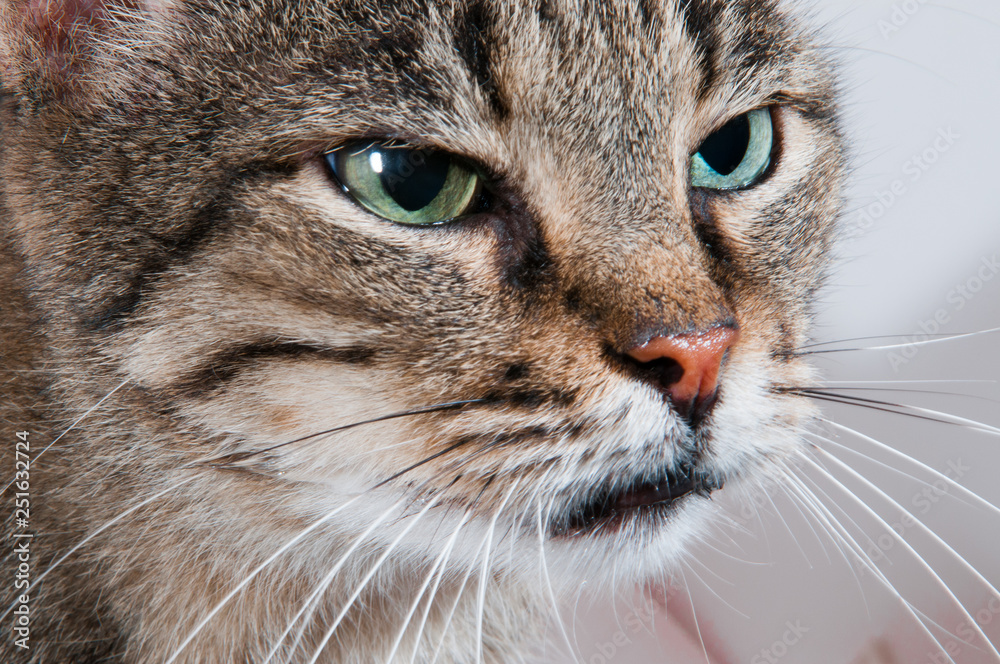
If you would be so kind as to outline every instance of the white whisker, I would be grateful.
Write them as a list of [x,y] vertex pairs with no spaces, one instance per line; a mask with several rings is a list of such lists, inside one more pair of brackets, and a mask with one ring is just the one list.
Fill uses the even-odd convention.
[[344,605],[320,641],[308,663],[315,664],[352,606],[371,580],[380,569],[382,565],[389,557],[395,548],[421,519],[425,515],[440,501],[440,493],[428,501],[418,514],[409,518],[409,522],[383,551],[366,574],[357,585],[354,591],[346,600]]
[[[831,481],[844,488],[845,493],[855,498],[857,503],[870,515],[887,528],[893,535],[895,540],[899,542],[914,556],[917,561],[937,582],[969,621],[972,626],[988,645],[1000,662],[1000,653],[985,634],[975,619],[940,576],[923,558],[904,537],[898,535],[886,520],[851,492],[828,471],[811,459],[804,457],[807,463]],[[887,494],[833,455],[823,451],[829,459],[850,473],[910,517],[915,518]],[[996,589],[987,581],[962,557],[933,532],[918,520],[914,519],[918,525],[950,551],[979,578],[997,593]],[[964,639],[960,639],[963,643],[967,643]]]
[[799,551],[811,570],[813,566],[795,534],[777,507],[769,493],[765,493],[764,495],[770,503],[779,519],[785,527]]
[[571,629],[572,633],[572,643],[579,643],[577,630],[577,626],[580,621],[579,618],[579,604],[587,584],[587,580],[583,580],[577,589],[572,615]]
[[[877,465],[893,473],[901,476],[913,481],[926,487],[933,488],[933,484],[925,480],[873,457],[860,451],[838,442],[829,437],[820,435],[814,432],[810,432],[805,435],[812,439],[814,446],[822,448],[822,445],[828,445]],[[971,506],[971,504],[957,498],[956,499],[965,504]]]
[[[33,457],[29,462],[29,466],[33,466],[38,460],[43,455],[66,435],[75,428],[123,387],[130,382],[131,379],[125,379],[75,420],[60,434]],[[0,492],[1,495],[13,484],[15,480],[11,480]]]
[[[856,348],[808,351],[809,354],[817,354],[841,352],[889,350],[904,348],[923,346],[996,333],[1000,331],[1000,327],[975,332],[950,335],[944,335],[934,338],[920,341]],[[872,337],[820,343],[802,347],[803,349],[813,348],[840,343],[870,339],[889,338],[897,338],[904,335],[887,335],[880,337]]]
[[692,617],[695,625],[696,631],[705,659],[706,664],[712,664],[711,660],[708,654],[706,645],[701,631],[693,598],[689,585],[682,569],[680,571],[688,598],[692,613]]
[[[36,577],[23,593],[29,593],[51,572],[77,551],[93,539],[139,509],[151,503],[170,492],[193,481],[196,477],[189,477],[160,491],[128,509],[90,533],[51,564],[40,574]],[[0,616],[0,620],[16,608],[17,603],[10,605]]]
[[[551,581],[545,553],[545,532],[543,521],[548,519],[549,509],[546,508],[543,520],[542,505],[539,501],[536,513],[540,570],[551,606],[562,637],[569,649],[571,655],[576,655],[576,647],[570,640],[565,624],[560,614],[559,607]],[[551,469],[545,474],[547,478]]]
[[444,556],[436,574],[434,582],[429,594],[426,607],[422,615],[420,623],[417,628],[416,633],[414,649],[411,655],[410,664],[414,663],[419,652],[419,643],[425,629],[428,618],[433,607],[439,586],[444,577],[447,566],[449,560],[460,531],[467,521],[471,514],[471,511],[467,511],[463,516],[458,526],[448,542],[446,543]]
[[[927,628],[928,624],[950,634],[948,629],[928,616],[904,597],[881,570],[874,561],[861,547],[856,540],[836,518],[829,507],[819,500],[814,491],[805,485],[803,480],[808,480],[812,486],[831,502],[873,545],[877,546],[862,528],[812,479],[804,475],[803,478],[794,478],[800,488],[811,497],[814,512],[822,519],[827,519],[826,514],[835,526],[837,535],[850,549],[858,557],[858,561],[880,581],[903,606],[926,635],[948,655],[941,641]],[[949,660],[952,664],[956,664],[950,655]]]
[[326,523],[335,516],[362,498],[366,494],[359,494],[342,505],[332,510],[305,528],[297,535],[283,545],[263,562],[255,568],[203,617],[180,643],[164,664],[173,664],[183,651],[212,618],[220,612],[227,604],[234,597],[265,569],[284,553],[300,541]]
[[842,381],[823,381],[825,386],[834,387],[848,387],[856,385],[874,386],[911,385],[935,385],[939,384],[950,385],[956,384],[969,385],[978,384],[995,385],[1000,384],[1000,381],[995,380],[973,379],[917,379],[915,380],[864,380]]
[[[708,591],[720,601],[724,605],[743,618],[750,621],[751,617],[738,609],[725,599],[717,592],[697,573],[693,567],[685,563],[688,568]],[[719,579],[728,585],[735,587],[735,584],[721,577],[715,572],[696,557],[691,557],[689,560],[700,565],[706,572]]]
[[[415,598],[407,614],[404,618],[402,626],[393,642],[389,653],[385,659],[385,664],[391,663],[401,644],[407,630],[428,588],[435,578],[441,579],[437,573],[440,568],[443,573],[443,567],[460,532],[472,512],[466,511],[438,557],[437,557],[433,566],[429,571]],[[419,649],[419,634],[414,650]],[[428,602],[428,610],[432,607]]]
[[[690,562],[698,564],[706,573],[728,586],[733,588],[738,587],[736,583],[722,576],[706,564],[696,556],[693,556],[689,558]],[[714,547],[709,547],[714,551],[719,551]]]
[[477,601],[479,616],[476,631],[476,642],[477,664],[481,661],[483,654],[483,635],[487,582],[490,569],[490,558],[496,524],[504,508],[519,486],[521,480],[517,480],[512,486],[497,509],[490,522],[485,545],[485,550],[480,578],[480,584],[477,594]]
[[[869,569],[874,568],[874,562],[869,559],[870,563],[865,560],[866,556],[859,555],[845,537],[829,521],[835,521],[842,527],[835,515],[820,502],[813,492],[806,487],[799,478],[789,471],[788,478],[795,491],[794,496],[802,503],[802,507],[812,513],[818,519],[818,524],[824,531],[830,539],[851,571],[866,609],[866,614],[871,618],[871,610],[862,584],[847,553],[858,557],[859,561]],[[851,539],[860,551],[860,546],[853,537]],[[876,569],[874,574],[879,575],[880,571]]]
[[[1000,591],[989,581],[964,557],[934,531],[888,494],[868,479],[835,456],[824,450],[820,450],[825,456],[868,487],[903,514],[913,520],[917,527],[932,538],[936,542],[954,556],[962,567],[993,592],[994,596],[1000,598]],[[1000,661],[1000,653],[981,629],[976,629],[991,649]],[[974,626],[978,627],[978,621],[974,621]],[[972,620],[971,614],[965,613]],[[927,569],[931,570],[930,566],[926,565]],[[957,601],[957,597],[951,596]],[[913,549],[908,547],[914,553]]]
[[[429,664],[435,664],[445,643],[451,623],[462,598],[465,589],[475,570],[475,564],[470,564],[456,593],[455,599],[450,609],[442,629],[442,633]],[[474,562],[485,548],[485,540],[479,547],[473,557]]]
[[[814,513],[830,527],[835,528],[831,531],[858,557],[859,562],[879,580],[894,596],[914,619],[919,627],[948,657],[951,664],[956,664],[939,639],[928,629],[928,624],[950,634],[947,628],[932,619],[916,607],[901,594],[851,534],[839,522],[828,507],[819,500],[813,491],[804,485],[803,480],[795,476],[794,480],[803,491],[812,498],[807,498],[812,504]],[[864,535],[864,531],[839,507],[838,508]],[[835,505],[837,504],[817,485],[813,482],[814,486]],[[865,605],[869,616],[871,615],[866,598]],[[862,597],[865,597],[862,589]]]
[[[915,458],[858,431],[825,418],[821,418],[825,423],[872,444],[896,457],[911,463],[932,474],[937,478],[944,481],[977,504],[985,508],[996,515],[1000,515],[1000,508],[983,498],[973,491],[939,471]],[[888,468],[894,468],[887,464],[882,464],[873,458],[872,460]],[[911,476],[915,480],[928,484],[915,477]],[[897,473],[902,471],[895,469]],[[850,448],[840,445],[846,449]]]
[[807,389],[799,394],[806,397],[854,406],[871,408],[901,415],[910,415],[916,417],[913,413],[917,413],[927,416],[934,416],[924,418],[943,424],[949,424],[962,425],[972,430],[995,435],[1000,435],[1000,428],[982,422],[940,411],[909,404],[901,404],[844,395],[821,393]]
[[328,589],[350,557],[364,542],[371,534],[379,526],[400,507],[405,503],[406,499],[401,499],[391,506],[376,519],[360,534],[354,540],[352,544],[317,585],[314,591],[308,596],[300,609],[293,617],[286,628],[269,651],[263,664],[268,664],[272,659],[297,622],[308,612],[303,619],[301,628],[289,648],[289,656],[294,652],[305,632],[309,622],[318,605],[318,598]]
[[[788,497],[819,544],[829,565],[832,564],[832,560],[827,549],[819,535],[812,524],[812,520],[806,516],[802,509],[796,496],[789,492],[789,488],[782,483],[781,488]],[[784,469],[787,476],[792,477],[793,473],[787,465],[781,464]]]

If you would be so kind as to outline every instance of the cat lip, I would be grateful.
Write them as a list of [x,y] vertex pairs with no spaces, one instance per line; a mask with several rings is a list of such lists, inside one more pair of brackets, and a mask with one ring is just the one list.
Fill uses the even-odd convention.
[[697,495],[708,497],[712,492],[722,488],[724,482],[721,478],[688,463],[682,463],[655,481],[640,479],[631,484],[616,490],[605,490],[598,492],[596,496],[574,508],[567,517],[553,528],[553,535],[559,537],[579,535],[600,529],[605,532],[617,532],[628,516],[652,512],[662,513],[674,509],[686,498]]

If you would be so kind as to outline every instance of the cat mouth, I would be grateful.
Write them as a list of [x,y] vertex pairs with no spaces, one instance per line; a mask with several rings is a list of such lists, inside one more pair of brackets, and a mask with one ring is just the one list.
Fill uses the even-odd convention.
[[614,489],[604,489],[585,502],[570,510],[568,516],[553,526],[553,537],[570,537],[600,531],[611,534],[618,531],[628,518],[648,514],[664,514],[676,509],[681,502],[692,496],[708,497],[713,492],[722,488],[724,482],[721,478],[689,463],[682,463],[655,480],[640,479],[628,485]]

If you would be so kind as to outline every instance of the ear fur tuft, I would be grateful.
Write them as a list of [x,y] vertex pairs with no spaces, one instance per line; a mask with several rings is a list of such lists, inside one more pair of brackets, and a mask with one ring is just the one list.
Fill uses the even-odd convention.
[[136,16],[148,10],[146,0],[6,0],[0,11],[0,60],[4,85],[39,100],[66,100],[71,96],[82,92],[88,78],[98,73],[94,71],[100,61],[103,48],[129,15]]

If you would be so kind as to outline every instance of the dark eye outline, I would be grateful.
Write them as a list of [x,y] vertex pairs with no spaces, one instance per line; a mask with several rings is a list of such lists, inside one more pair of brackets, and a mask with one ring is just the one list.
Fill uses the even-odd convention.
[[[765,177],[774,162],[775,153],[778,146],[778,135],[776,130],[772,106],[765,106],[736,116],[704,140],[697,150],[690,158],[689,176],[692,187],[708,191],[724,191],[729,192],[747,190],[759,184]],[[701,154],[707,144],[721,133],[730,129],[734,123],[742,119],[746,119],[748,133],[746,150],[737,166],[729,172],[723,175],[710,166]]]
[[[363,138],[350,140],[322,153],[322,159],[325,170],[333,181],[353,203],[363,210],[389,222],[399,225],[412,227],[448,225],[489,210],[493,205],[492,189],[495,179],[486,174],[486,170],[462,156],[432,147],[386,138]],[[362,154],[376,147],[387,149],[403,149],[428,151],[447,156],[449,160],[449,177],[453,168],[461,169],[475,180],[474,189],[466,204],[457,213],[445,215],[438,219],[428,220],[404,220],[380,209],[370,201],[363,200],[364,192],[360,191],[356,183],[350,183],[337,166],[337,156],[349,150],[354,155]],[[425,210],[440,196],[440,192],[425,206],[414,213]]]

